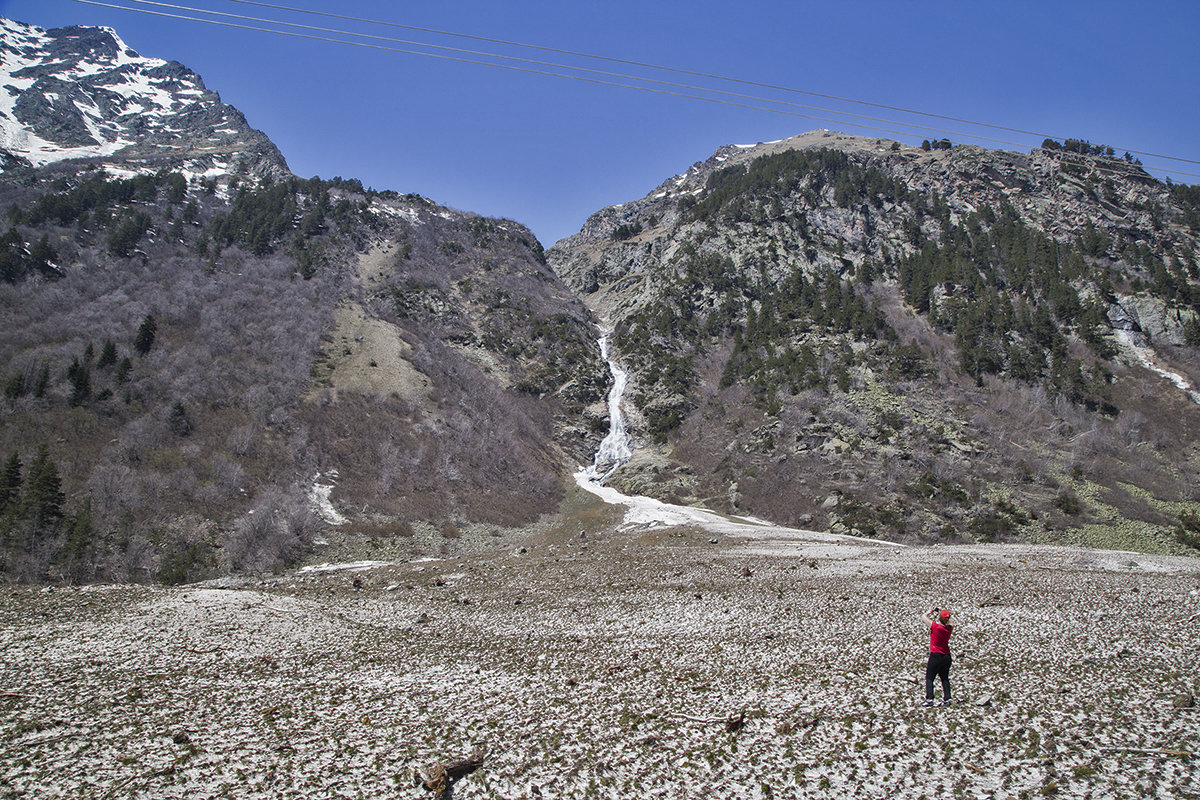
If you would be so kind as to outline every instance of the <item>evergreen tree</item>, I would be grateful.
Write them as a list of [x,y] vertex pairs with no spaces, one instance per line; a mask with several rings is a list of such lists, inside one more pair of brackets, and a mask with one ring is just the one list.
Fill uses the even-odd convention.
[[68,517],[65,524],[66,534],[60,557],[72,579],[77,582],[86,579],[86,563],[88,554],[93,550],[95,544],[94,519],[90,496],[86,496],[76,511]]
[[168,426],[173,433],[180,437],[186,437],[192,430],[192,424],[183,405],[179,402],[174,402],[168,418]]
[[48,448],[43,444],[30,465],[24,494],[22,500],[22,511],[35,528],[42,528],[62,518],[62,505],[65,499],[61,487],[61,482],[56,463],[50,458]]
[[50,376],[49,364],[43,364],[34,386],[34,396],[40,398],[44,397],[49,384]]
[[124,257],[130,256],[140,240],[150,228],[152,223],[151,217],[144,212],[135,212],[122,218],[115,226],[108,237],[107,244],[109,251],[114,255]]
[[147,314],[140,326],[137,332],[134,342],[135,349],[138,354],[143,356],[147,354],[153,346],[157,329],[157,323],[152,315]]
[[38,271],[47,278],[57,278],[60,273],[54,265],[58,258],[58,254],[50,244],[48,234],[43,234],[41,238],[31,247],[28,262],[29,266]]
[[22,481],[21,471],[23,466],[21,462],[17,451],[13,451],[0,472],[0,516],[15,508],[19,500]]
[[24,243],[15,228],[10,228],[8,232],[0,237],[0,280],[10,283],[15,283],[24,277],[26,269],[26,257],[24,251]]
[[106,339],[102,347],[101,353],[97,363],[97,368],[104,368],[116,364],[117,360],[117,353],[115,343],[110,339]]
[[72,391],[69,403],[73,406],[81,406],[91,398],[90,365],[86,363],[81,363],[77,357],[68,369],[67,373],[72,385]]

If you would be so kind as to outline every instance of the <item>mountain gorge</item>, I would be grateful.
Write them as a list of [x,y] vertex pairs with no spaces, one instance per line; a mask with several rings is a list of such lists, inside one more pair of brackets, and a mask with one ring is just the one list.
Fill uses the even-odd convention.
[[1027,155],[939,143],[926,149],[820,131],[776,143],[724,147],[639,200],[602,210],[547,252],[524,225],[447,208],[421,196],[369,189],[356,179],[297,178],[272,143],[180,64],[139,57],[108,28],[43,29],[3,22],[0,203],[8,229],[0,240],[0,381],[0,566],[5,580],[184,582],[230,572],[270,573],[320,548],[331,557],[394,558],[470,552],[514,543],[536,527],[578,525],[561,515],[574,469],[590,460],[607,427],[608,367],[597,348],[598,319],[630,381],[624,407],[636,445],[633,459],[609,479],[620,490],[789,524],[907,542],[1029,540],[1192,554],[1199,543],[1196,377],[1200,377],[1200,191],[1154,180],[1135,161],[1082,142],[1049,143]]

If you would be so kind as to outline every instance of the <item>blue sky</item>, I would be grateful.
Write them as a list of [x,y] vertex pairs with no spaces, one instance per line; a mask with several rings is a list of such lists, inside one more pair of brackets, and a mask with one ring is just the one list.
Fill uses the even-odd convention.
[[[661,72],[653,77],[986,136],[1035,147],[1045,134],[1200,161],[1200,1],[1158,0],[1141,4],[1095,0],[977,2],[846,0],[718,3],[710,0],[558,0],[554,2],[447,0],[431,3],[378,0],[276,0],[278,4],[657,64],[1032,131],[1035,137],[805,96]],[[724,144],[769,141],[822,127],[916,143],[926,138],[972,139],[922,130],[903,136],[837,123],[436,59],[182,21],[65,0],[0,0],[0,15],[49,28],[72,24],[109,25],[141,54],[181,61],[276,142],[296,174],[354,177],[375,188],[419,193],[442,204],[527,223],[547,246],[579,229],[588,215],[603,206],[634,199]],[[635,67],[242,5],[225,0],[170,0],[181,5],[587,66],[614,72],[652,74]],[[1200,165],[1143,158],[1157,175],[1200,184]],[[788,107],[793,112],[835,117],[826,113]],[[764,102],[724,97],[750,106]]]

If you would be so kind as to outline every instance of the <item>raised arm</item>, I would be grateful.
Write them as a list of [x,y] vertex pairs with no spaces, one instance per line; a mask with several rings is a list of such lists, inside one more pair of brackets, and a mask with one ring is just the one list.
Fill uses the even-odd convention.
[[935,606],[923,614],[922,619],[927,625],[932,626],[939,611]]

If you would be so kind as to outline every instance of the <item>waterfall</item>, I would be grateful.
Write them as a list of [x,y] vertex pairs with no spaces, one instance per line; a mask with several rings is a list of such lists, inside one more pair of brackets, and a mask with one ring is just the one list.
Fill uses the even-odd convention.
[[630,439],[621,410],[621,403],[627,380],[627,375],[608,354],[608,333],[604,333],[599,340],[601,355],[607,363],[613,378],[613,384],[607,399],[610,423],[609,432],[601,442],[592,465],[586,468],[584,475],[588,481],[601,484],[617,469],[631,458]]
[[850,541],[852,537],[786,528],[777,528],[767,521],[749,517],[725,515],[698,507],[670,504],[653,498],[627,495],[604,485],[604,481],[617,469],[631,458],[631,445],[621,408],[621,403],[626,384],[627,375],[610,356],[608,348],[608,332],[603,330],[599,343],[600,350],[613,376],[613,384],[607,399],[610,422],[609,431],[600,444],[592,465],[578,469],[574,476],[577,486],[607,503],[626,507],[621,528],[658,528],[680,526],[697,527],[709,532],[758,537],[775,534],[813,542],[836,543]]

